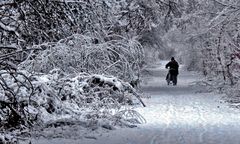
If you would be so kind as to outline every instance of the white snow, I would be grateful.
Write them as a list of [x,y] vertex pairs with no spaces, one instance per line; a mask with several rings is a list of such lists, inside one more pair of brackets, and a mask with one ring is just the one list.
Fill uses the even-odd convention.
[[151,97],[143,99],[147,106],[148,107],[138,107],[137,111],[145,118],[147,122],[138,126],[137,128],[129,128],[119,129],[107,132],[99,132],[100,134],[89,137],[70,139],[63,138],[47,139],[41,138],[37,140],[33,140],[32,143],[37,144],[61,144],[65,143],[80,144],[238,144],[240,141],[240,114],[239,110],[230,108],[227,104],[221,101],[221,95],[212,93],[198,93],[196,92],[204,88],[193,84],[202,77],[198,74],[193,72],[184,71],[182,68],[178,77],[178,86],[167,86],[165,79],[167,71],[165,68],[166,61],[164,61],[149,69],[151,75],[145,77],[145,84],[141,87],[145,94]]
[[107,76],[100,75],[94,74],[96,75],[92,75],[96,78],[99,78],[100,80],[106,82],[104,83],[109,83],[114,85],[115,86],[120,90],[123,90],[123,87],[121,82],[114,77],[105,77]]

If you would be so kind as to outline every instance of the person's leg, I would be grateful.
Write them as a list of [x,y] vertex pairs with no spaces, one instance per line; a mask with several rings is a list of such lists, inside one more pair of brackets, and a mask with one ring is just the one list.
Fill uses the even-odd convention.
[[173,85],[176,85],[177,83],[177,75],[174,75],[173,78]]
[[170,70],[170,80],[172,83],[173,84],[174,84],[175,78],[175,70]]
[[177,74],[176,77],[175,83],[176,82],[175,84],[177,85]]

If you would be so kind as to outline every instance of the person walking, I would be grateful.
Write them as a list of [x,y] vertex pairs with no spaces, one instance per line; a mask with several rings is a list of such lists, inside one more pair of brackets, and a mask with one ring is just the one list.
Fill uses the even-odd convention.
[[170,62],[167,63],[165,67],[167,68],[165,69],[169,69],[169,71],[167,75],[166,79],[168,83],[169,86],[171,80],[173,83],[173,85],[177,85],[177,77],[179,73],[178,68],[179,70],[179,65],[177,61],[176,61],[174,57],[172,57]]

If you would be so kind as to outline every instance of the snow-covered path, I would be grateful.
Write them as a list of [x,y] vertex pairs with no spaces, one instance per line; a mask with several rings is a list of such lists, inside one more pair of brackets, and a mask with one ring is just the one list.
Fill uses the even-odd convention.
[[[143,90],[146,95],[150,97],[143,99],[147,106],[146,108],[140,107],[136,110],[145,117],[147,123],[131,129],[129,128],[120,129],[104,133],[96,139],[91,139],[69,140],[65,139],[60,142],[65,143],[92,144],[240,144],[240,111],[235,109],[229,108],[226,103],[222,103],[218,94],[208,93],[196,93],[201,87],[194,86],[194,82],[202,78],[198,74],[181,70],[178,79],[178,86],[166,86],[165,76],[168,71],[163,68],[166,62],[162,62],[149,69],[151,75],[146,77],[147,83],[143,84]],[[50,143],[59,142],[59,139],[47,141]]]

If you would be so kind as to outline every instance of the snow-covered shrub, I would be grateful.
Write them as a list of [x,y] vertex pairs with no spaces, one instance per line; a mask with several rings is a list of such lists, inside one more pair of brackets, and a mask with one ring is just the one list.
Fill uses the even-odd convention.
[[129,81],[136,75],[140,76],[139,75],[141,63],[143,62],[143,53],[142,46],[135,40],[127,39],[123,37],[117,36],[109,36],[107,41],[99,41],[102,39],[91,36],[76,34],[64,39],[63,39],[58,42],[53,46],[45,45],[41,45],[37,47],[40,48],[47,47],[47,48],[32,55],[25,62],[21,64],[22,69],[30,71],[38,72],[47,73],[56,68],[60,68],[63,72],[72,74],[81,72],[92,73],[100,74],[113,75],[124,80]]
[[70,117],[81,118],[86,119],[95,117],[96,118],[106,118],[114,115],[119,112],[123,107],[121,106],[132,105],[138,101],[134,100],[134,93],[132,87],[127,83],[123,82],[115,77],[110,77],[99,75],[90,75],[85,73],[81,73],[77,76],[72,78],[59,74],[60,70],[53,70],[50,75],[43,75],[35,78],[36,80],[32,82],[36,89],[34,95],[37,95],[37,97],[32,97],[38,99],[38,105],[42,106],[41,108],[45,107],[42,112],[42,116],[50,118],[51,116],[55,117],[57,114],[57,117],[62,118],[62,116],[66,117]]
[[31,97],[33,93],[33,87],[30,80],[28,78],[24,73],[13,71],[7,71],[3,70],[1,71],[0,72],[0,119],[0,123],[2,128],[10,128],[15,127],[15,128],[21,124],[24,126],[30,126],[35,118],[36,115],[32,115],[33,113],[29,111],[31,110],[25,108],[29,106],[32,104]]
[[15,137],[8,134],[1,134],[0,132],[0,143],[3,144],[17,144],[18,142],[16,138]]
[[[72,77],[64,73],[59,69],[55,69],[46,74],[32,75],[26,71],[10,73],[12,72],[1,71],[1,81],[0,97],[1,99],[0,104],[1,108],[0,112],[1,124],[1,128],[5,129],[17,127],[31,127],[35,124],[42,125],[68,119],[72,121],[76,120],[85,122],[87,127],[98,126],[106,125],[101,121],[108,121],[110,126],[126,124],[128,118],[125,113],[129,112],[133,113],[131,106],[138,104],[141,99],[136,93],[129,83],[121,81],[119,78],[100,75],[92,75],[85,73],[81,73],[74,77]],[[143,118],[135,112],[135,115],[131,115],[132,122],[140,122]],[[124,115],[122,114],[124,110]]]

